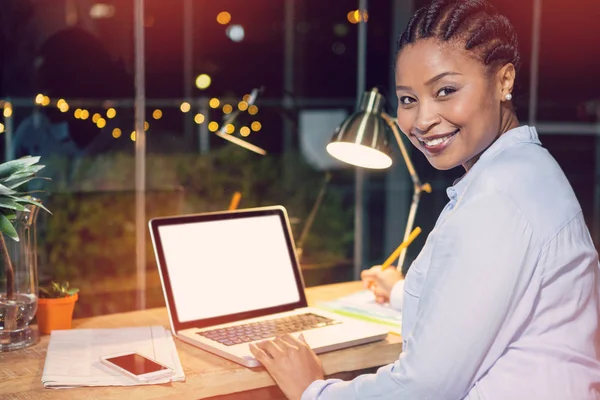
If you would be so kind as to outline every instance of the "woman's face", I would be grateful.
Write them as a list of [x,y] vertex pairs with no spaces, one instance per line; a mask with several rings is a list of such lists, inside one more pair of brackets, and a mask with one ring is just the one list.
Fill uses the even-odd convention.
[[395,75],[398,104],[397,116],[399,127],[417,148],[422,151],[429,161],[436,169],[445,170],[462,165],[468,170],[482,152],[500,135],[502,115],[501,100],[506,96],[504,85],[499,73],[488,73],[484,65],[455,44],[447,43],[442,44],[434,39],[422,39],[403,48],[398,56]]

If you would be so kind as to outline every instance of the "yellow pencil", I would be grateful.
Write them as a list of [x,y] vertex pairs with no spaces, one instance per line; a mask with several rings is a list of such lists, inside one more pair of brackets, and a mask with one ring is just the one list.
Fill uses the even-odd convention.
[[235,192],[232,197],[228,210],[236,210],[240,201],[241,197],[241,193],[239,192]]
[[394,251],[382,265],[381,270],[382,271],[391,266],[392,263],[399,257],[402,250],[408,247],[417,236],[421,233],[421,227],[416,227],[410,234],[408,238],[400,244],[398,248]]

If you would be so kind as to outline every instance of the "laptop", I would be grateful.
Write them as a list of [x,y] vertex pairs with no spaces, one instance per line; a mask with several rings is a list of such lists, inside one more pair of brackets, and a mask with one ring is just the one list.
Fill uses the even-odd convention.
[[302,276],[296,256],[294,243],[286,210],[281,205],[257,208],[150,219],[149,225],[173,335],[183,341],[248,367],[256,367],[261,364],[250,354],[249,343],[269,339],[286,332],[296,336],[302,333],[309,346],[317,353],[321,353],[380,340],[387,336],[387,329],[379,325],[342,316],[307,306]]

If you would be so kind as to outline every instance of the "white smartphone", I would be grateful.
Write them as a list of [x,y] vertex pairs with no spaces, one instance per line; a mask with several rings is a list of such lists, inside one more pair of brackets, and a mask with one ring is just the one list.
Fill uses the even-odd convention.
[[172,369],[156,361],[134,352],[114,354],[100,357],[100,362],[105,365],[126,375],[140,382],[148,382],[164,378],[173,376],[174,372]]

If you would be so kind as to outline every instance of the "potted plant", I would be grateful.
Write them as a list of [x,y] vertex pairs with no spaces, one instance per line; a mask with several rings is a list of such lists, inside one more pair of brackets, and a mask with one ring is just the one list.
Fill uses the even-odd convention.
[[38,307],[36,316],[40,333],[45,334],[49,334],[52,330],[67,329],[71,328],[72,319],[75,303],[78,299],[79,288],[70,288],[68,282],[60,283],[52,282],[47,286],[40,286],[39,291]]
[[48,210],[38,201],[31,197],[31,192],[21,191],[18,188],[34,179],[48,179],[35,176],[45,166],[36,165],[41,157],[27,156],[0,164],[0,351],[14,350],[34,344],[37,340],[37,334],[30,329],[29,324],[36,312],[38,291],[37,272],[37,258],[35,222],[39,209]]

